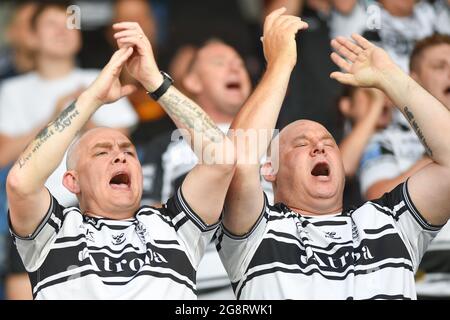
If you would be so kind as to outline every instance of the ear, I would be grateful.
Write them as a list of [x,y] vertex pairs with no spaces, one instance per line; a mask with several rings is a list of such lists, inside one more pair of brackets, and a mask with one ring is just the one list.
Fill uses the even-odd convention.
[[200,93],[203,89],[203,87],[199,78],[195,73],[191,72],[184,77],[182,81],[183,85],[186,90],[192,94],[196,95]]
[[79,194],[80,192],[80,187],[78,181],[78,177],[77,172],[73,170],[68,170],[70,171],[66,171],[63,177],[63,184],[67,190],[68,189],[71,193],[75,194]]
[[260,172],[261,170],[261,175],[263,176],[265,180],[272,183],[275,182],[276,178],[276,173],[274,173],[274,170],[271,162],[267,162],[261,167]]
[[338,104],[340,112],[346,117],[348,117],[350,113],[351,107],[351,98],[347,97],[341,97]]

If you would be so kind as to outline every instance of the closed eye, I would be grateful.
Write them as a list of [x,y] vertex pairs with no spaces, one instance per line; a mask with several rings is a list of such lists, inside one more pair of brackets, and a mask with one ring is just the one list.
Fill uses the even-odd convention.
[[106,151],[103,151],[95,153],[95,157],[96,156],[106,155],[108,153]]

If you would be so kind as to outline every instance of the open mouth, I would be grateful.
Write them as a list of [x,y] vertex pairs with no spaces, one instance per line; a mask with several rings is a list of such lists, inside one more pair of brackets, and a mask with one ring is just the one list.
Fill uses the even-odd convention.
[[131,187],[130,186],[130,178],[128,174],[123,172],[119,172],[112,177],[109,183],[112,187],[127,188]]
[[450,95],[450,86],[449,86],[444,90],[444,94],[446,95]]
[[241,89],[241,85],[240,83],[236,81],[234,81],[226,83],[226,88],[232,90],[239,90]]
[[312,175],[315,176],[319,177],[320,176],[324,176],[328,177],[330,174],[330,170],[329,165],[325,162],[321,162],[316,164],[311,172]]

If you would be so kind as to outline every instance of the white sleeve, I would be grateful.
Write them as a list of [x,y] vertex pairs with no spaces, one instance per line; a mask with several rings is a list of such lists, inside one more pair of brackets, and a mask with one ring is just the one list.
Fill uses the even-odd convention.
[[125,97],[115,102],[103,106],[96,111],[92,117],[93,122],[98,126],[102,126],[114,128],[128,128],[132,127],[136,125],[138,121],[138,117],[128,99]]
[[171,220],[172,225],[185,247],[189,258],[194,267],[197,268],[204,254],[206,247],[211,241],[219,225],[220,220],[214,224],[208,225],[201,219],[199,215],[194,212],[186,201],[181,191],[181,187],[179,187],[175,195],[167,201],[163,214],[167,215]]
[[263,238],[267,228],[267,215],[265,214],[268,209],[268,203],[266,195],[264,195],[264,204],[263,209],[256,223],[247,234],[238,236],[234,235],[230,232],[222,225],[219,229],[216,239],[216,247],[220,257],[232,283],[237,283],[244,275],[257,249]]
[[367,191],[372,185],[381,180],[394,178],[401,174],[401,171],[399,167],[391,145],[387,143],[382,144],[380,141],[373,141],[368,146],[364,152],[360,162],[359,181],[360,182],[361,194],[365,195]]
[[414,272],[416,272],[423,256],[430,243],[436,236],[443,226],[435,226],[428,223],[417,209],[411,199],[407,188],[408,180],[398,186],[390,192],[385,194],[379,199],[371,201],[381,206],[386,212],[390,212],[395,224],[399,230],[402,238],[411,256],[414,268]]
[[51,247],[55,240],[64,220],[63,208],[52,195],[51,198],[51,202],[47,213],[39,225],[33,233],[27,237],[21,237],[16,234],[12,228],[10,221],[10,231],[12,235],[19,254],[24,264],[25,268],[28,272],[34,272],[39,268],[46,258],[49,252]]

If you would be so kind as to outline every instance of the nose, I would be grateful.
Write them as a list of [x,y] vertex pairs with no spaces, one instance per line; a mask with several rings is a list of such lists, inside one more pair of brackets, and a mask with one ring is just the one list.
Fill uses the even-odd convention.
[[126,163],[126,157],[124,152],[119,152],[114,158],[113,163]]
[[311,155],[314,156],[322,154],[326,153],[325,152],[324,144],[321,142],[317,142],[319,143],[314,144],[313,148],[311,150]]

